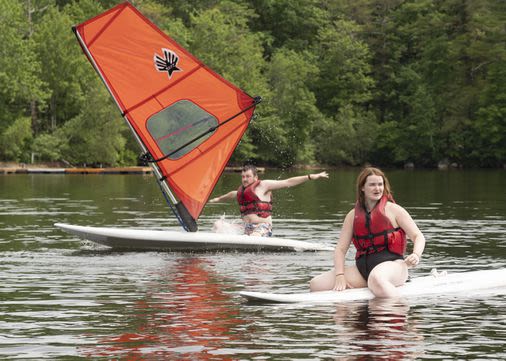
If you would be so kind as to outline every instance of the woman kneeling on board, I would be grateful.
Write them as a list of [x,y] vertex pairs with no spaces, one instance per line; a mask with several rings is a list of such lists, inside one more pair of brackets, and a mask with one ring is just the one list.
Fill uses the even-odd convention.
[[[357,179],[357,201],[355,207],[345,217],[339,240],[334,253],[334,268],[312,279],[310,283],[310,291],[334,290],[339,291],[349,288],[356,288],[369,287],[376,297],[396,297],[398,293],[396,287],[405,283],[408,277],[408,268],[414,267],[419,263],[425,244],[425,238],[407,211],[402,207],[394,203],[388,180],[382,171],[376,168],[368,167],[361,172]],[[346,254],[352,241],[357,250],[354,266],[344,266]],[[404,253],[406,249],[406,234],[413,242],[413,252],[404,259]]]

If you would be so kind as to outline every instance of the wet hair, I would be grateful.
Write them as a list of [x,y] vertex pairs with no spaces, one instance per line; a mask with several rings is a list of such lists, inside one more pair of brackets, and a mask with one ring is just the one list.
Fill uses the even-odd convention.
[[357,200],[361,205],[365,207],[365,200],[364,193],[362,190],[366,182],[367,178],[372,175],[379,176],[383,177],[384,189],[383,194],[386,196],[388,200],[393,201],[392,193],[390,185],[388,180],[385,175],[380,169],[372,167],[365,167],[358,176],[356,184],[356,192]]
[[251,170],[252,173],[255,178],[257,175],[257,170],[256,166],[255,166],[251,164],[247,164],[243,166],[242,171],[243,172],[247,172],[245,171]]

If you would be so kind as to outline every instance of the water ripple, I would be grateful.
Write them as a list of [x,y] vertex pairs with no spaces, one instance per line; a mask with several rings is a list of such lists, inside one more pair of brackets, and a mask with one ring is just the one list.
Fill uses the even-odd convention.
[[[506,359],[504,343],[506,329],[505,302],[506,289],[487,292],[421,297],[408,301],[373,301],[331,305],[249,305],[237,293],[243,289],[272,292],[305,292],[312,277],[332,267],[332,252],[298,253],[215,252],[195,254],[182,252],[117,252],[90,242],[83,242],[53,227],[54,222],[172,230],[181,230],[161,201],[158,192],[148,177],[40,177],[36,183],[33,177],[1,178],[0,194],[0,359],[75,359],[262,360],[374,359]],[[455,272],[506,267],[506,233],[505,204],[502,190],[487,186],[493,195],[484,200],[467,191],[461,198],[421,197],[407,203],[407,207],[426,236],[427,244],[420,266],[412,271],[412,277],[427,274],[433,268]],[[339,235],[342,219],[353,202],[342,194],[334,195],[339,186],[332,186],[326,193],[290,194],[277,198],[277,212],[274,227],[274,235],[334,245]],[[214,221],[226,211],[232,214],[232,206],[214,205],[207,208],[199,221],[202,230],[210,230]],[[353,263],[352,251],[345,262]]]

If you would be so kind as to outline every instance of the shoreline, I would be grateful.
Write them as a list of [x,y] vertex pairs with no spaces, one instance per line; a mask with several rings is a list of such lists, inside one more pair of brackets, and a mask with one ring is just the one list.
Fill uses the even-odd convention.
[[[43,163],[39,164],[33,164],[29,165],[21,163],[0,163],[0,175],[11,174],[152,174],[153,172],[152,168],[148,166],[137,166],[115,167],[66,167],[59,164],[52,163],[48,164]],[[242,167],[236,166],[225,167],[225,172],[241,172]],[[264,173],[266,168],[264,167],[258,167],[257,169],[259,173]]]
[[[31,164],[8,162],[0,162],[0,175],[11,174],[153,174],[152,168],[148,166],[101,167],[70,167],[64,164],[55,162],[53,163],[45,163]],[[303,165],[299,164],[288,168],[283,168],[264,166],[257,166],[258,173],[263,173],[267,170],[286,170],[300,171],[302,170],[311,171],[339,169],[361,169],[363,166],[336,166],[314,165]],[[398,167],[382,167],[380,168],[390,170],[395,169],[412,170],[424,170],[455,171],[466,169],[468,170],[473,169],[490,170],[494,169],[499,170],[506,170],[506,166],[494,168],[468,168],[452,166],[445,166],[439,165],[438,167],[432,168]],[[232,165],[225,167],[224,172],[240,173],[243,166]],[[369,164],[364,166],[370,166]]]
[[0,174],[151,174],[153,170],[149,167],[118,167],[96,168],[89,167],[75,168],[44,167],[38,166],[29,166],[21,167],[0,167]]

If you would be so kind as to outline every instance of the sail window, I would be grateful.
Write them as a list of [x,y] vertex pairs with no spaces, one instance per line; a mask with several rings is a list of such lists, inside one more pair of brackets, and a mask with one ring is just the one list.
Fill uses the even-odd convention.
[[178,159],[197,147],[207,139],[214,133],[214,128],[219,124],[216,118],[189,100],[180,100],[149,118],[147,122],[147,128],[151,135],[155,140],[158,146],[162,151],[164,156],[170,154],[169,159]]

